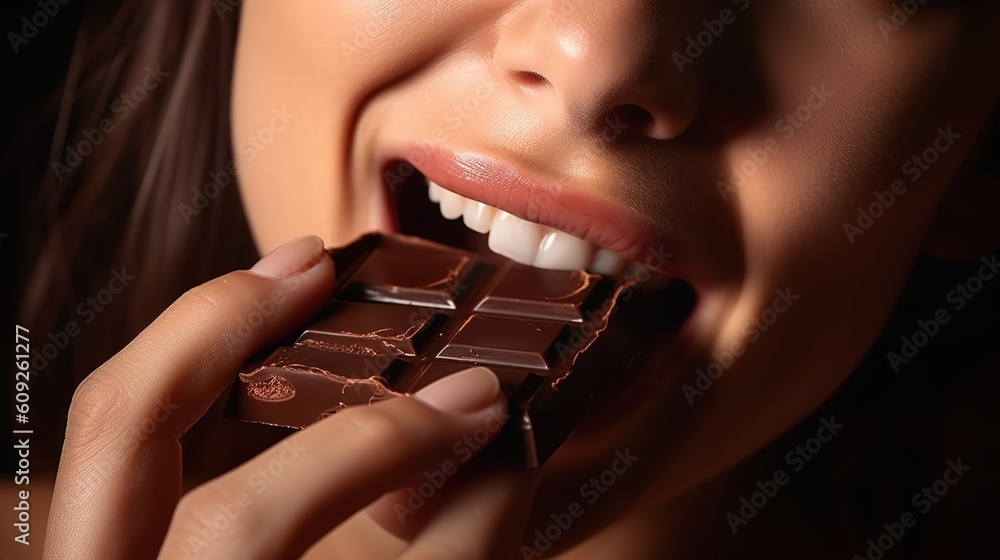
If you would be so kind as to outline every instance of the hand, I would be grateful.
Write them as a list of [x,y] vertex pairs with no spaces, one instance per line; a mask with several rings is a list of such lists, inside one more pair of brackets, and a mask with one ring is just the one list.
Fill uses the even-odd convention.
[[[326,257],[318,237],[296,240],[266,256],[250,270],[231,273],[188,291],[118,354],[90,375],[78,388],[73,398],[53,499],[44,554],[46,558],[102,559],[167,558],[297,558],[334,527],[384,494],[421,481],[448,461],[458,464],[454,447],[466,436],[505,417],[507,403],[494,374],[481,367],[454,374],[420,391],[412,398],[397,398],[366,407],[349,408],[294,434],[252,460],[181,497],[181,436],[203,415],[247,358],[296,326],[327,301],[334,277],[333,260]],[[455,477],[434,507],[414,514],[410,527],[418,529],[403,558],[505,558],[515,550],[529,506],[531,477],[516,471],[494,470],[481,477]],[[395,497],[390,494],[378,504],[385,509]]]

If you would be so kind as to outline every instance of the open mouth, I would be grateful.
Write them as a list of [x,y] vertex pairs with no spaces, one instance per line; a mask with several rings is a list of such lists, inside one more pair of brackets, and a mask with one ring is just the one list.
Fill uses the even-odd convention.
[[[390,189],[395,221],[400,233],[415,235],[475,252],[492,251],[520,263],[546,269],[563,270],[583,269],[605,275],[614,276],[624,272],[627,261],[618,254],[553,227],[530,221],[480,201],[465,197],[430,180],[419,171],[415,171],[401,187]],[[403,161],[396,164],[409,165]]]
[[455,165],[461,159],[450,155],[442,159],[424,158],[419,166],[400,158],[389,159],[380,169],[383,180],[383,222],[396,232],[420,237],[476,253],[496,252],[520,263],[541,268],[567,270],[584,269],[610,277],[625,278],[648,275],[644,289],[664,291],[661,325],[655,326],[657,334],[642,367],[634,370],[591,416],[580,431],[591,432],[615,423],[616,418],[635,411],[637,402],[647,396],[650,388],[663,380],[664,374],[678,355],[679,332],[692,312],[695,301],[694,289],[686,282],[669,278],[657,271],[671,268],[660,260],[651,257],[645,229],[613,207],[574,197],[567,204],[549,187],[509,178],[510,171],[483,175],[481,166]]
[[662,272],[670,268],[669,254],[655,244],[648,227],[638,218],[615,204],[564,187],[560,184],[527,177],[517,169],[501,161],[474,154],[438,151],[421,158],[419,166],[402,159],[391,159],[382,167],[386,223],[401,233],[414,235],[477,252],[489,250],[520,263],[546,269],[565,270],[583,269],[609,276],[618,276],[635,265]]

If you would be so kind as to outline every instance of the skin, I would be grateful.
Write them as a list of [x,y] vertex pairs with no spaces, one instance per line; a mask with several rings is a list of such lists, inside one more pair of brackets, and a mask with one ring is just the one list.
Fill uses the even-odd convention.
[[[987,18],[969,6],[926,7],[889,34],[878,24],[893,14],[884,1],[759,3],[645,1],[581,2],[565,0],[517,2],[244,2],[233,92],[233,127],[244,204],[262,254],[299,235],[319,234],[326,245],[344,244],[364,231],[388,227],[380,209],[380,157],[394,145],[433,138],[435,126],[446,129],[442,147],[487,153],[571,188],[612,202],[640,216],[674,256],[665,269],[695,286],[699,300],[657,382],[627,409],[577,435],[538,473],[474,464],[449,481],[441,498],[400,524],[392,506],[405,502],[406,490],[387,496],[322,542],[340,557],[504,558],[518,551],[518,535],[543,527],[580,497],[580,485],[611,466],[618,450],[639,458],[547,551],[582,559],[614,541],[629,542],[636,558],[668,550],[670,531],[649,531],[650,515],[669,517],[670,500],[724,471],[803,418],[843,382],[882,329],[943,196],[960,170],[996,97],[997,34],[972,25]],[[202,385],[212,398],[247,355],[319,306],[334,273],[323,263],[256,334],[205,363],[191,364],[206,343],[187,330],[218,337],[280,281],[241,271],[195,289],[82,385],[74,401],[54,502],[47,555],[116,558],[155,550],[166,533],[165,555],[233,496],[232,481],[274,458],[266,454],[179,500],[179,487],[162,487],[163,474],[180,480],[177,437],[213,401],[195,390]],[[367,451],[353,456],[306,453],[280,507],[255,506],[202,556],[294,557],[375,497],[421,478],[422,471],[447,459],[451,444],[483,420],[434,410],[409,398],[333,416],[293,436],[309,442],[331,437]],[[155,437],[120,455],[101,452],[119,443],[95,428],[142,420],[165,395],[182,405]],[[97,542],[70,529],[84,519],[96,536],[125,508],[136,513],[133,541]],[[680,71],[672,57],[726,8],[735,19]],[[907,189],[863,234],[850,237],[844,229],[898,179]],[[959,135],[914,182],[901,166],[934,144],[941,128]],[[280,108],[293,116],[262,150],[240,150],[240,141],[259,134]],[[625,106],[629,127],[606,145],[598,140],[604,116]],[[86,496],[72,493],[95,468],[109,464],[137,478],[114,474]],[[453,127],[447,110],[473,95],[484,82],[490,85],[480,104]],[[686,391],[713,362],[725,373],[699,394]],[[770,147],[766,162],[740,181],[730,172]],[[780,312],[765,333],[749,326],[771,308]],[[155,351],[163,354],[157,366],[129,367]],[[350,428],[368,422],[387,427],[379,433]],[[146,341],[177,338],[166,350]],[[790,128],[788,113],[809,114]],[[775,290],[792,295],[780,307]]]

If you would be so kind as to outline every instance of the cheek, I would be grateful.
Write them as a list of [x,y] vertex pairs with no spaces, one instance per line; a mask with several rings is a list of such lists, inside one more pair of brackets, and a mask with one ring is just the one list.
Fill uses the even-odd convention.
[[[936,86],[954,52],[951,21],[930,22],[913,36],[897,35],[887,44],[876,27],[866,20],[845,28],[832,27],[827,34],[853,37],[849,44],[818,32],[810,39],[795,36],[787,29],[762,29],[762,68],[768,88],[767,111],[754,126],[725,147],[723,171],[732,188],[725,203],[737,217],[746,257],[746,272],[735,291],[703,293],[704,321],[697,325],[705,343],[695,362],[683,365],[677,383],[707,390],[688,397],[674,386],[664,393],[661,410],[725,411],[698,419],[690,430],[684,462],[668,466],[662,478],[665,492],[676,490],[679,481],[724,468],[804,416],[830,394],[854,368],[885,323],[918,250],[938,197],[952,178],[970,146],[955,144],[921,175],[906,171],[906,163],[936,144],[945,146],[939,130],[953,123],[956,134],[975,128],[962,110],[961,92],[944,92]],[[885,208],[860,234],[850,237],[844,225],[858,225],[858,207],[868,210],[875,202]],[[901,195],[892,192],[893,181],[902,181],[908,189]],[[706,370],[718,374],[719,382],[699,374]],[[726,449],[717,449],[717,441],[735,442]]]
[[334,93],[334,81],[328,73],[316,70],[317,61],[330,46],[308,43],[308,35],[302,34],[302,8],[293,9],[283,3],[247,2],[243,8],[232,95],[233,149],[239,168],[239,185],[250,225],[259,249],[266,252],[293,237],[309,234],[319,235],[329,242],[337,238],[344,206],[342,184],[336,175],[337,131],[344,112],[328,101]]
[[[251,227],[260,250],[266,251],[297,235],[318,234],[329,244],[342,244],[371,227],[370,192],[353,182],[348,162],[357,112],[372,93],[440,53],[449,44],[447,29],[463,28],[462,18],[475,17],[475,11],[446,10],[439,2],[329,2],[316,0],[292,3],[256,1],[247,1],[243,7],[233,86],[233,149],[240,168],[239,183]],[[270,130],[275,112],[287,114],[290,121],[281,131]]]
[[[832,24],[805,32],[783,28],[763,29],[759,55],[764,82],[768,83],[770,108],[751,132],[729,145],[724,156],[726,181],[722,194],[739,214],[750,279],[767,283],[783,276],[796,276],[801,282],[836,292],[845,278],[864,277],[876,270],[890,281],[867,286],[890,297],[918,246],[937,197],[949,176],[947,165],[921,179],[921,186],[892,201],[871,228],[856,236],[845,226],[856,223],[858,206],[866,208],[877,199],[874,193],[888,190],[893,181],[911,182],[901,169],[909,155],[920,152],[934,138],[941,116],[926,110],[929,97],[952,55],[953,22],[942,19],[912,37],[900,35],[888,43],[870,17],[841,21],[827,13],[823,17]],[[848,43],[834,39],[848,35],[853,39]]]

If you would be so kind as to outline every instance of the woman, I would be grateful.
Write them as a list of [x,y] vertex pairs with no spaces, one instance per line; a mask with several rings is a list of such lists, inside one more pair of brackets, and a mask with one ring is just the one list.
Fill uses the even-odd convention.
[[[728,1],[701,3],[662,2],[270,3],[244,3],[123,5],[104,29],[92,27],[78,39],[63,105],[86,107],[87,113],[63,111],[45,190],[60,197],[46,215],[56,217],[29,280],[25,317],[59,326],[67,319],[49,299],[56,290],[75,303],[121,266],[136,278],[123,296],[144,306],[88,308],[105,325],[143,324],[172,297],[214,272],[241,265],[248,249],[241,211],[262,261],[191,289],[79,386],[73,396],[48,525],[46,557],[297,557],[322,539],[314,552],[338,557],[529,558],[542,556],[656,558],[692,546],[679,534],[699,509],[678,496],[714,491],[704,485],[807,417],[847,379],[883,331],[920,251],[952,261],[982,261],[984,283],[997,238],[951,225],[957,216],[990,216],[974,184],[977,147],[998,92],[995,7],[964,2],[945,6]],[[245,359],[308,318],[326,299],[336,271],[320,249],[346,243],[365,231],[398,229],[501,254],[541,267],[619,269],[632,260],[694,286],[698,304],[654,370],[609,403],[540,470],[517,470],[474,461],[448,478],[427,504],[412,505],[407,487],[429,480],[454,455],[453,444],[507,410],[493,374],[481,367],[453,375],[410,398],[345,411],[295,434],[233,469],[216,427],[185,443],[203,460],[198,473],[218,475],[182,495],[180,437],[203,417]],[[850,426],[835,415],[802,423],[819,442],[777,464],[791,478]],[[699,520],[739,535],[765,504],[739,509],[749,486],[716,491],[726,516]],[[277,290],[284,298],[261,328],[229,345],[239,319]],[[65,280],[95,252],[93,285],[74,293]],[[87,241],[97,229],[122,236],[114,254]],[[773,497],[782,483],[772,463],[759,491]],[[864,534],[840,546],[868,555]],[[79,335],[107,341],[117,334],[104,329]],[[217,427],[247,440],[248,427]],[[464,223],[437,219],[425,179],[442,215]],[[907,366],[885,352],[890,368]],[[909,349],[889,347],[903,361]]]

